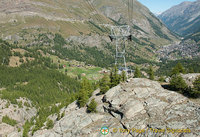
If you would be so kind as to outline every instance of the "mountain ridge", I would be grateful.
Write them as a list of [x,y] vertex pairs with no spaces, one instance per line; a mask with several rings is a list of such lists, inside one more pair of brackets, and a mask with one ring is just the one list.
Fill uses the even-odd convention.
[[158,16],[166,25],[169,29],[179,34],[184,36],[187,35],[194,33],[196,33],[199,28],[200,24],[200,19],[199,21],[200,15],[200,0],[192,2],[187,2],[187,1],[173,7],[164,12],[160,15]]
[[[126,59],[129,64],[132,62],[136,63],[157,62],[159,61],[157,51],[166,45],[172,44],[173,45],[179,38],[167,29],[163,23],[147,8],[137,1],[133,0],[133,6],[131,10],[126,0],[117,0],[111,1],[101,0],[103,1],[96,0],[90,1],[78,0],[74,1],[68,0],[51,1],[43,0],[20,0],[16,1],[8,0],[9,1],[4,0],[0,2],[1,11],[0,9],[1,24],[0,29],[2,30],[0,34],[2,38],[19,46],[31,48],[39,48],[44,51],[62,58],[73,59],[84,62],[86,58],[86,63],[96,65],[102,67],[107,67],[113,64],[114,60],[115,45],[109,40],[110,26],[117,25],[129,24],[131,29],[132,36],[132,41],[128,43],[127,48],[126,46],[127,55]],[[57,35],[63,43],[55,41]],[[198,35],[195,34],[193,39],[199,43],[197,39]],[[194,50],[196,51],[196,45]],[[182,4],[187,4],[187,2]]]

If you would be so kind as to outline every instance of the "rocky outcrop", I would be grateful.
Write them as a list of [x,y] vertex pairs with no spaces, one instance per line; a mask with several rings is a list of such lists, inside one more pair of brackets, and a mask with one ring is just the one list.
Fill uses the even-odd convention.
[[161,86],[158,82],[147,80],[149,79],[143,79],[135,78],[128,81],[110,89],[105,95],[98,95],[99,90],[95,91],[90,99],[94,98],[98,104],[97,108],[98,112],[96,113],[86,113],[86,108],[79,108],[75,101],[66,108],[63,108],[61,112],[65,112],[66,115],[61,119],[55,123],[53,129],[47,130],[43,130],[37,131],[34,135],[34,137],[43,137],[47,136],[56,137],[91,137],[104,136],[100,133],[101,127],[106,126],[109,128],[110,132],[107,136],[112,136],[116,137],[123,136],[128,136],[155,137],[153,136],[172,137],[178,136],[185,137],[196,137],[200,136],[200,130],[199,126],[200,116],[200,106],[192,102],[187,98],[182,95],[175,92],[164,89]]
[[[90,47],[98,47],[98,48],[102,47],[104,43],[110,43],[110,41],[109,37],[105,36],[93,35],[95,36],[85,36],[81,35],[83,36],[71,36],[66,39],[66,40],[68,43],[73,42],[74,45],[86,45]],[[66,47],[68,47],[67,45]]]
[[[17,100],[18,104],[12,104],[7,100],[4,100],[0,99],[0,135],[11,137],[17,137],[23,135],[21,134],[23,133],[18,130],[23,128],[22,127],[24,124],[26,120],[30,120],[33,116],[35,116],[37,111],[36,108],[32,107],[31,104],[30,100],[28,100],[24,98],[21,98]],[[14,126],[12,126],[8,124],[2,122],[2,118],[5,116],[7,116],[11,119],[15,120],[18,123]],[[21,105],[19,105],[20,102]],[[27,105],[24,105],[25,104]]]
[[183,79],[184,79],[187,84],[187,85],[192,87],[193,86],[193,82],[194,82],[196,78],[200,76],[200,73],[190,73],[188,74],[182,74]]

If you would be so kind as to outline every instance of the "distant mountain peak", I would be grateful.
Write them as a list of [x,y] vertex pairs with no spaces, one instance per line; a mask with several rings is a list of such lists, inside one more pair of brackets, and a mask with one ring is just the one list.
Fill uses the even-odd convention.
[[190,1],[185,1],[180,4],[178,5],[182,5],[194,3]]
[[199,21],[200,15],[200,0],[198,0],[193,2],[187,1],[181,3],[181,4],[174,6],[171,8],[167,10],[160,15],[158,16],[166,25],[169,29],[173,31],[182,35],[185,35],[190,34],[194,32],[199,28],[200,28],[200,19]]
[[163,13],[161,12],[154,12],[154,15],[158,16]]

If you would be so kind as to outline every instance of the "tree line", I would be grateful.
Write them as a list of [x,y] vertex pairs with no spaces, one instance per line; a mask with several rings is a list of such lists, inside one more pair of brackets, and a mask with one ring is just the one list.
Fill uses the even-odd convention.
[[178,63],[171,71],[170,77],[171,75],[170,84],[170,89],[177,91],[180,93],[181,93],[187,96],[195,98],[200,97],[200,76],[197,77],[193,83],[193,87],[187,85],[185,81],[180,74],[185,74],[186,72],[185,68],[183,67],[181,63]]

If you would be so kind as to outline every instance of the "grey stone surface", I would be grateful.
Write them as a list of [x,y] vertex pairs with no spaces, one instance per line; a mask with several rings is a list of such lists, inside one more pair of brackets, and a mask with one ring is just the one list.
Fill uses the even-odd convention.
[[[136,78],[134,79],[129,79],[128,81],[110,89],[105,95],[98,95],[99,89],[93,92],[93,94],[88,103],[94,98],[98,105],[97,107],[98,113],[87,113],[86,111],[87,107],[79,108],[76,101],[61,109],[60,114],[65,112],[65,116],[58,121],[54,120],[54,127],[51,129],[42,129],[34,133],[33,137],[98,137],[105,136],[100,133],[101,127],[105,126],[109,127],[110,133],[106,136],[111,137],[129,136],[154,137],[154,136],[171,137],[179,136],[186,137],[196,137],[200,136],[200,106],[190,101],[189,99],[178,93],[164,89],[161,86],[158,82],[146,79]],[[31,115],[30,117],[35,114],[35,109],[31,107],[29,111],[24,112],[25,107],[19,108],[11,104],[6,107],[7,101],[5,100],[0,100],[0,117],[7,115],[19,122],[18,126],[20,127],[26,119],[29,119],[29,116],[23,117],[27,114]],[[22,136],[22,131],[18,133],[17,130],[17,126],[13,127],[4,123],[0,123],[0,132],[3,136],[14,137]],[[172,131],[179,130],[181,129],[190,129],[191,133],[172,133]],[[53,115],[48,118],[55,119],[56,116]],[[23,102],[28,100],[20,98],[22,99],[19,100]],[[16,108],[16,111],[12,110]],[[161,132],[163,130],[166,132]]]
[[[90,99],[94,98],[98,103],[97,107],[99,111],[96,113],[86,113],[86,108],[82,108],[80,109],[77,107],[75,102],[71,104],[66,108],[62,110],[66,112],[64,117],[58,121],[57,121],[52,130],[38,131],[34,134],[34,137],[40,136],[51,135],[55,135],[67,137],[99,137],[103,136],[100,132],[101,127],[105,126],[109,127],[110,133],[106,136],[110,137],[133,136],[147,137],[145,136],[152,137],[158,136],[167,137],[173,137],[177,136],[186,137],[196,137],[200,136],[200,128],[198,128],[200,125],[200,106],[192,102],[187,98],[176,92],[163,89],[159,83],[154,81],[151,81],[147,79],[137,79],[131,79],[127,82],[119,85],[111,89],[104,95],[98,95],[99,90],[95,91]],[[187,129],[188,127],[192,133],[173,133],[171,132],[177,129]],[[159,130],[166,130],[164,132],[155,133]],[[134,131],[127,134],[128,130],[133,131],[130,129],[134,129]],[[117,129],[116,134],[113,129]]]
[[193,86],[193,82],[199,75],[200,77],[200,73],[190,73],[188,74],[182,74],[182,76],[185,81],[188,85],[192,87]]
[[[18,132],[18,128],[21,128],[22,130],[22,127],[26,120],[30,120],[33,116],[35,116],[37,111],[36,108],[32,107],[31,102],[31,101],[25,98],[20,98],[16,100],[22,102],[22,106],[20,107],[16,104],[11,104],[8,100],[2,99],[0,99],[0,135],[10,137],[17,137],[22,135],[22,132]],[[2,123],[2,118],[5,116],[7,116],[12,119],[16,120],[17,124],[14,127],[4,123]],[[31,106],[25,106],[24,104],[25,102],[29,104]]]

